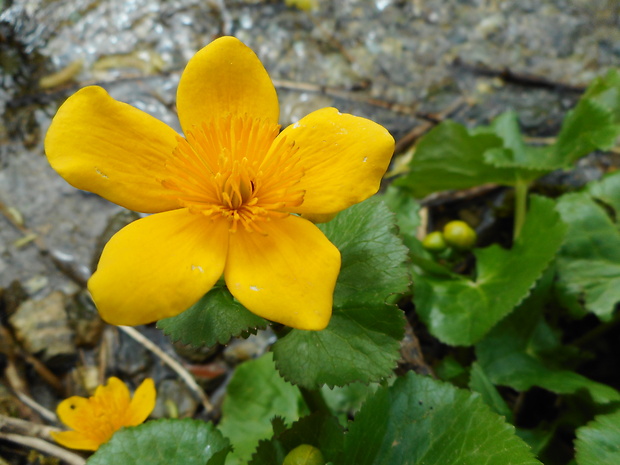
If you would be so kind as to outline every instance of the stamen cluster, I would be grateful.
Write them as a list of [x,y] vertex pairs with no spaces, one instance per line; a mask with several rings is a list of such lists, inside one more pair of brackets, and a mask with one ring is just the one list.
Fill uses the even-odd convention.
[[181,206],[187,207],[192,211],[215,219],[222,217],[229,221],[231,232],[236,232],[239,225],[248,231],[261,232],[260,222],[284,217],[303,203],[304,191],[295,188],[304,174],[297,155],[298,148],[284,137],[278,138],[280,125],[249,117],[229,116],[222,118],[214,118],[187,132],[187,139],[180,138],[172,156],[166,163],[170,177],[162,181],[162,185],[170,190]]

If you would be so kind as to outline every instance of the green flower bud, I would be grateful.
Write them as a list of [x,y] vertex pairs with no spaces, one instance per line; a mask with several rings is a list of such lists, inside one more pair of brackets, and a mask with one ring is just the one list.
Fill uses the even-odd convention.
[[476,232],[465,222],[456,220],[458,221],[450,221],[444,228],[443,232],[445,240],[448,244],[456,249],[463,250],[469,250],[475,245],[477,238]]
[[446,249],[447,245],[442,232],[436,231],[429,234],[423,239],[422,244],[425,249],[431,252],[440,252]]
[[289,452],[284,460],[283,465],[325,465],[325,461],[321,452],[318,448],[307,444],[302,444]]

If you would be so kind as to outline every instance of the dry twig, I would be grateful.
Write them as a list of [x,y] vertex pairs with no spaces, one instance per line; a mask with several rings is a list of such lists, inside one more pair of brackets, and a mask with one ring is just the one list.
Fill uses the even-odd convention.
[[205,392],[197,383],[191,374],[177,361],[172,357],[166,353],[154,343],[144,336],[133,327],[123,326],[119,326],[117,327],[138,342],[157,356],[180,376],[188,386],[193,393],[199,398],[206,411],[209,413],[213,410],[213,406],[210,402]]
[[[0,324],[0,333],[6,344],[7,350],[10,348],[11,354],[7,354],[10,361],[14,363],[15,359],[19,357],[32,366],[39,376],[58,393],[62,393],[62,384],[58,378],[47,366],[34,356],[22,348],[15,340],[10,330]],[[25,391],[26,382],[20,381],[19,384],[12,384],[15,390]]]
[[4,371],[4,376],[9,386],[18,399],[31,410],[36,412],[43,418],[51,422],[57,422],[57,418],[55,414],[38,403],[27,394],[27,384],[20,376],[16,364],[16,351],[18,347],[8,329],[0,324],[0,334],[3,340],[7,343],[5,348],[6,362],[7,365]]
[[29,448],[38,450],[48,455],[60,458],[63,461],[70,465],[85,465],[86,461],[81,457],[60,447],[50,443],[42,439],[10,433],[4,433],[0,432],[0,439],[13,442]]
[[62,431],[57,428],[39,424],[29,421],[0,414],[0,431],[7,433],[14,433],[22,435],[37,437],[47,440],[51,440],[52,438],[50,434],[52,432]]
[[55,413],[42,406],[29,396],[22,392],[18,391],[14,391],[15,395],[17,396],[20,401],[35,411],[43,418],[48,421],[53,423],[57,423],[58,419]]
[[459,96],[447,107],[443,110],[435,114],[426,115],[427,121],[415,127],[407,134],[397,141],[395,148],[395,154],[398,154],[404,151],[416,141],[420,137],[461,108],[467,101],[463,96]]

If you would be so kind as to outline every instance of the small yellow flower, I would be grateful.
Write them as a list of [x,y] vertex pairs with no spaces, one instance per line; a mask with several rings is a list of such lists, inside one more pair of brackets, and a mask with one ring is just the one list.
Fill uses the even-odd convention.
[[154,408],[156,393],[153,380],[148,378],[137,388],[132,399],[126,385],[116,377],[110,377],[106,385],[98,386],[93,397],[87,398],[76,396],[71,397],[61,402],[57,408],[57,413],[61,421],[74,431],[52,432],[52,437],[63,446],[74,449],[90,450],[95,451],[104,443],[108,441],[117,430],[124,426],[135,426],[144,422]]
[[310,11],[318,8],[318,0],[285,0],[285,4],[288,6],[295,7],[301,10]]
[[299,329],[320,330],[330,321],[334,288],[340,268],[340,252],[308,218],[328,217],[375,194],[393,153],[394,140],[384,127],[368,120],[325,108],[312,113],[280,132],[278,101],[274,86],[260,61],[250,49],[233,37],[222,37],[199,51],[189,62],[180,79],[177,95],[177,108],[185,139],[160,121],[135,108],[112,99],[102,88],[94,86],[80,90],[60,106],[44,141],[50,165],[73,186],[96,193],[131,210],[155,214],[138,220],[121,230],[108,243],[88,287],[103,319],[116,325],[138,325],[177,315],[198,301],[223,275],[230,292],[249,310],[262,317]]

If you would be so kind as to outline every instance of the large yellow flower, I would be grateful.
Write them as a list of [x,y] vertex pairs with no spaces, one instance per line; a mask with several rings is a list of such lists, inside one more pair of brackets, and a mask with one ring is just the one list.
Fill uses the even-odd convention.
[[234,37],[222,37],[199,51],[190,61],[182,75],[177,94],[178,115],[186,138],[181,137],[170,127],[139,110],[111,98],[103,89],[93,86],[78,91],[63,104],[52,122],[44,142],[50,165],[73,186],[96,193],[131,210],[155,214],[139,220],[122,229],[108,243],[88,287],[103,319],[118,326],[143,324],[179,314],[199,300],[224,275],[228,289],[250,311],[265,318],[299,329],[320,330],[328,324],[331,314],[333,292],[340,267],[340,253],[314,224],[298,215],[332,215],[375,194],[391,158],[395,142],[389,133],[377,123],[327,108],[316,111],[280,132],[278,122],[279,109],[275,88],[263,66],[251,50]]
[[87,398],[74,396],[64,400],[57,406],[57,413],[61,421],[73,431],[51,432],[52,437],[63,446],[74,449],[91,450],[97,450],[100,445],[108,441],[117,430],[124,426],[135,426],[143,423],[154,409],[156,393],[153,380],[148,378],[137,388],[132,399],[126,385],[119,378],[111,377],[106,385],[98,386],[93,397]]

